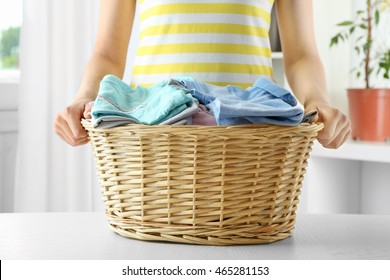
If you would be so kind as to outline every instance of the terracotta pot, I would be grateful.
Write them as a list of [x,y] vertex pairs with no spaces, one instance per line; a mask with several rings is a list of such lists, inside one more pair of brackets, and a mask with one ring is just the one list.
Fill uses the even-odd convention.
[[390,89],[348,89],[349,106],[350,114],[350,118],[352,126],[352,137],[355,139],[365,141],[390,141]]

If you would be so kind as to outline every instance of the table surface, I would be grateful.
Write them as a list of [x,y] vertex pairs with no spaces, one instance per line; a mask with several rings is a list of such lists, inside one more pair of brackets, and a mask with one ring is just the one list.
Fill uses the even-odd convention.
[[253,260],[259,259],[272,260],[288,260],[297,259],[310,260],[365,259],[390,260],[390,216],[358,215],[342,215],[298,214],[296,226],[291,237],[271,244],[261,245],[227,246],[204,246],[134,240],[120,236],[109,229],[107,221],[103,213],[85,213],[20,213],[0,214],[0,259],[11,260],[28,260],[33,259],[44,260],[48,259],[63,260],[73,259],[78,260],[86,259],[95,260],[109,259],[136,260],[158,259],[167,260],[199,260],[203,259],[228,260],[240,259]]

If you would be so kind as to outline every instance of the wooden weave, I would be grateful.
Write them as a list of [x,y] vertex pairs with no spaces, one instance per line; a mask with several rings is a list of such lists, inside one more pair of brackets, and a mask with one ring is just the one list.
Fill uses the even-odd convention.
[[94,129],[89,120],[82,120],[83,125],[88,131],[93,148],[109,223],[112,229],[121,235],[137,239],[211,245],[223,245],[269,243],[289,237],[294,227],[300,191],[313,141],[323,124],[302,125],[295,127],[285,127],[270,125],[246,125],[227,127],[219,126],[157,126],[129,125],[106,129]]

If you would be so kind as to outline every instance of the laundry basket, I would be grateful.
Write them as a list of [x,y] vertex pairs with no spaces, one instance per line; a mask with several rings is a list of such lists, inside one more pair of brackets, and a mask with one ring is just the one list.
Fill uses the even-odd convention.
[[224,245],[270,243],[290,236],[294,227],[300,191],[313,141],[323,124],[310,124],[288,127],[269,125],[211,126],[162,126],[128,125],[106,129],[94,129],[89,120],[83,120],[82,124],[87,129],[93,148],[109,224],[114,231],[124,236],[137,239],[211,245]]

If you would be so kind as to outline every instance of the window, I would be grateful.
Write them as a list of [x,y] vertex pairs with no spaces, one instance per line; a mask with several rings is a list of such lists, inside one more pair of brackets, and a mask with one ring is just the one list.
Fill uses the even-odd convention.
[[8,111],[17,109],[17,97],[20,79],[19,60],[19,39],[22,22],[23,13],[22,8],[22,0],[0,0],[0,111]]
[[19,39],[20,31],[22,20],[22,0],[1,0],[0,3],[0,69],[3,71],[10,70],[14,70],[19,68]]

